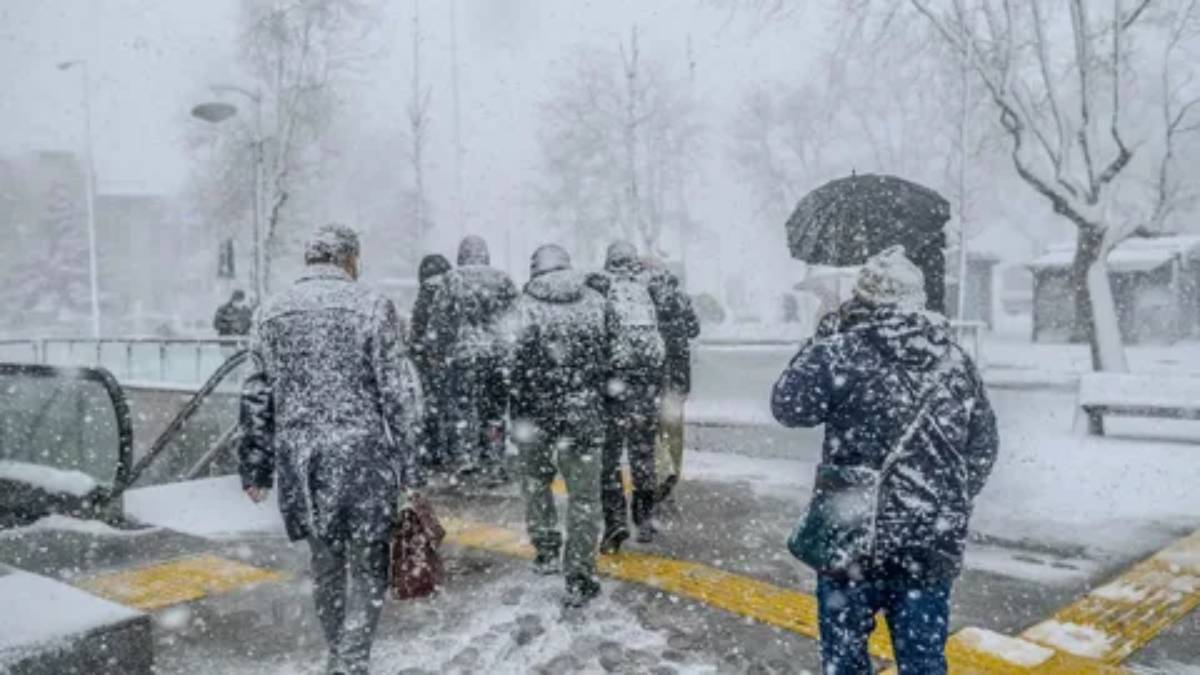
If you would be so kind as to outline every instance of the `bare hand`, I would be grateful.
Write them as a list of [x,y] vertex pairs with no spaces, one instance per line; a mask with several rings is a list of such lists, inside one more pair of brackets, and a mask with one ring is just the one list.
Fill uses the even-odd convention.
[[245,492],[250,499],[255,503],[260,503],[267,499],[270,492],[270,488],[249,487],[245,488]]

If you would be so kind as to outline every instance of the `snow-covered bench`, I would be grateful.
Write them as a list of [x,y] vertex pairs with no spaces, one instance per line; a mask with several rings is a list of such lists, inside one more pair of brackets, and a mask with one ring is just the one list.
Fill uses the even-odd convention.
[[1104,415],[1200,420],[1200,377],[1103,373],[1092,373],[1081,376],[1079,391],[1079,408],[1087,416],[1089,434],[1104,435]]

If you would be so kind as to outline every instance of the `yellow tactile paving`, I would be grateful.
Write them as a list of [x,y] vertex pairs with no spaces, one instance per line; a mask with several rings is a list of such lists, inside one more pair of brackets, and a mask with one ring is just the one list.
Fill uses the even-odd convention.
[[150,611],[259,583],[280,580],[286,576],[278,572],[211,555],[201,555],[93,577],[77,584],[81,588],[112,601],[145,611]]
[[1045,621],[1039,623],[1022,633],[1023,638],[1057,649],[1111,664],[1119,663],[1155,638],[1161,632],[1200,606],[1200,532],[1196,532],[1135,565],[1107,583],[1089,592]]
[[[622,466],[622,480],[625,493],[632,494],[632,479],[628,467]],[[552,492],[557,495],[566,495],[566,486],[564,481],[561,476],[555,478],[551,486]]]
[[[624,552],[614,556],[599,556],[597,567],[601,574],[655,588],[814,639],[818,638],[817,600],[812,596],[698,563],[633,552]],[[1048,675],[1075,675],[1121,673],[1119,668],[1039,645],[1023,639],[1004,636],[980,629],[968,628],[952,636],[947,645],[947,656],[952,673],[967,675],[1036,673]],[[520,533],[505,528],[448,518],[444,523],[451,543],[528,559],[534,557],[534,550]],[[884,660],[892,660],[892,652],[885,622],[881,620],[869,643],[871,655]]]
[[[597,566],[601,574],[655,588],[812,638],[818,638],[817,606],[815,597],[697,563],[677,560],[642,553],[624,552],[614,556],[599,556]],[[444,521],[448,534],[447,540],[459,545],[483,549],[532,560],[535,551],[519,533],[504,528],[452,519]],[[885,625],[882,621],[870,640],[871,653],[879,658],[890,659],[892,652]]]

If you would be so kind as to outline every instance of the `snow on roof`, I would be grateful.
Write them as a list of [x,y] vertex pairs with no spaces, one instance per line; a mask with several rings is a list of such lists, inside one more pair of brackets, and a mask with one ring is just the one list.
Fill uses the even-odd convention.
[[[6,661],[16,662],[33,649],[62,642],[102,626],[123,622],[141,616],[139,612],[92,595],[64,583],[34,574],[16,570],[5,573],[5,568],[0,567],[0,606],[7,609],[0,613],[0,671]],[[19,611],[8,610],[19,607]]]
[[96,479],[80,471],[59,469],[42,465],[8,460],[0,460],[0,479],[6,479],[34,486],[51,493],[68,494],[79,497],[85,496],[97,487]]
[[[1200,259],[1200,236],[1163,236],[1165,237],[1130,238],[1117,245],[1108,257],[1109,269],[1114,272],[1137,272],[1153,270],[1175,258],[1189,259]],[[1075,252],[1075,242],[1065,242],[1049,246],[1044,254],[1028,264],[1031,269],[1038,270],[1071,267]]]

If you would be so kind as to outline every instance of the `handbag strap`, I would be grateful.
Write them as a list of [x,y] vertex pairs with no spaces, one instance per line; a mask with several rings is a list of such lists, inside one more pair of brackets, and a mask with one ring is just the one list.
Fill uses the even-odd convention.
[[[899,435],[883,459],[881,466],[881,474],[912,436],[918,426],[926,416],[934,396],[938,389],[939,383],[936,379],[928,384],[924,392],[919,392],[904,368],[898,366],[897,371],[906,388],[915,396],[920,393],[919,403],[915,414]],[[939,434],[944,435],[935,418],[930,418]]]

